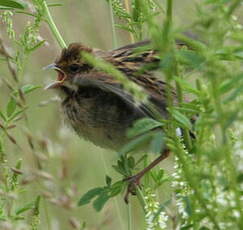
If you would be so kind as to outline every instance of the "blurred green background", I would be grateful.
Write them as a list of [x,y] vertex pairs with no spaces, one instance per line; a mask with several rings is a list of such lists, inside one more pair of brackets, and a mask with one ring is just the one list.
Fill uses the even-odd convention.
[[[21,177],[21,183],[25,184],[25,190],[17,196],[19,204],[31,201],[40,193],[47,198],[41,200],[41,220],[40,229],[65,230],[74,228],[76,221],[85,221],[88,229],[97,229],[108,230],[115,229],[120,230],[127,229],[127,217],[128,207],[123,201],[123,196],[111,200],[99,214],[90,206],[77,207],[78,200],[82,194],[94,187],[105,185],[105,175],[109,174],[115,179],[120,179],[111,166],[116,163],[117,157],[116,153],[99,148],[79,138],[64,124],[60,113],[59,102],[55,91],[45,91],[42,87],[27,97],[28,111],[28,131],[24,120],[17,123],[19,128],[10,132],[17,140],[22,150],[5,140],[9,167],[13,167],[18,159],[22,159],[23,165],[22,169],[24,173]],[[70,0],[61,2],[63,6],[51,8],[51,12],[56,23],[67,44],[71,42],[81,42],[90,46],[108,50],[113,48],[110,10],[106,0]],[[40,36],[46,40],[46,44],[32,54],[27,62],[23,77],[22,84],[33,84],[43,86],[57,77],[55,72],[42,70],[42,67],[52,63],[60,53],[60,49],[57,43],[53,40],[47,26],[43,24],[40,32]],[[176,26],[186,28],[195,17],[195,5],[201,1],[181,0],[174,0],[174,17]],[[134,229],[143,229],[143,214],[135,197],[131,198],[131,207],[133,215],[133,223]],[[0,80],[0,108],[5,107],[10,93],[4,82]],[[24,15],[18,15],[13,17],[16,31],[21,32],[23,27],[31,18]],[[128,32],[117,30],[119,46],[130,43]],[[5,63],[0,62],[0,79],[12,80],[9,74]],[[169,172],[173,171],[173,155],[160,165]],[[170,186],[166,185],[161,188],[161,201],[165,201],[170,195]],[[9,43],[3,25],[1,31],[5,42]],[[33,141],[34,149],[30,148],[29,142]]]

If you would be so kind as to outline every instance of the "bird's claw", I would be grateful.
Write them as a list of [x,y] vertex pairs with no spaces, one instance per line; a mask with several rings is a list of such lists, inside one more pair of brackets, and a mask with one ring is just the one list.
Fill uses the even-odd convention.
[[128,183],[127,189],[126,193],[124,197],[124,201],[128,204],[129,200],[128,201],[129,195],[129,194],[136,195],[136,187],[140,186],[140,181],[141,177],[137,175],[133,175],[135,176],[131,176],[124,179],[124,181],[127,181]]

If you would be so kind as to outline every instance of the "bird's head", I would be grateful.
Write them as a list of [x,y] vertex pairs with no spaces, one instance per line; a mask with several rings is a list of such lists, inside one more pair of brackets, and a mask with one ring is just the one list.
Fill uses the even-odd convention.
[[92,53],[92,49],[86,47],[79,43],[71,43],[68,47],[63,49],[59,58],[53,63],[45,67],[44,69],[53,69],[57,71],[58,75],[57,80],[53,82],[46,86],[46,89],[50,89],[63,87],[67,86],[70,87],[74,78],[79,75],[85,73],[91,69],[92,67],[86,63],[85,62],[82,58],[82,52],[85,52]]

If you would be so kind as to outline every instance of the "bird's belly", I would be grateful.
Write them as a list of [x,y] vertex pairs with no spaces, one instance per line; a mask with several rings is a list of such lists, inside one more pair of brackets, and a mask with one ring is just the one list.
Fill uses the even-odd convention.
[[77,101],[70,100],[63,104],[63,108],[65,116],[65,121],[70,124],[77,134],[85,139],[90,141],[96,145],[105,148],[116,150],[120,149],[127,141],[126,133],[129,127],[131,127],[133,122],[139,118],[139,117],[131,111],[125,106],[117,105],[110,102],[103,101],[103,104],[96,100],[92,99],[84,99]]

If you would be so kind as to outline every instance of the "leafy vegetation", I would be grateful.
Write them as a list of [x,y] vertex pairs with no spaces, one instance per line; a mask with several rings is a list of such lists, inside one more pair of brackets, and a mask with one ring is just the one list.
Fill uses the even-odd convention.
[[[55,123],[59,114],[50,113],[51,105],[57,99],[48,97],[40,102],[44,92],[39,85],[44,82],[26,76],[33,75],[39,66],[28,67],[32,57],[47,48],[46,34],[41,29],[43,24],[47,25],[60,49],[67,45],[57,29],[48,8],[56,6],[43,0],[22,1],[10,0],[0,1],[1,21],[6,27],[0,31],[5,34],[0,40],[1,89],[0,118],[0,229],[92,229],[92,225],[98,229],[113,229],[118,226],[122,229],[196,229],[200,230],[213,229],[243,229],[242,196],[242,153],[243,145],[242,109],[243,75],[242,69],[243,49],[243,31],[241,23],[242,0],[224,1],[217,0],[194,2],[195,14],[186,25],[177,23],[174,8],[182,4],[177,1],[141,0],[109,0],[98,3],[110,8],[111,22],[114,46],[119,43],[119,34],[128,34],[131,42],[151,38],[151,47],[158,50],[159,68],[157,73],[170,87],[174,87],[178,96],[178,105],[173,105],[169,89],[167,92],[168,111],[170,115],[167,121],[155,114],[154,119],[139,120],[127,134],[133,140],[122,148],[115,159],[105,160],[104,169],[99,173],[101,157],[98,153],[90,154],[89,145],[73,136],[64,128],[59,129],[60,123]],[[134,174],[143,168],[163,150],[167,146],[174,155],[162,165],[150,171],[142,181],[142,186],[136,188],[136,199],[132,196],[128,205],[122,201],[128,183],[122,179]],[[93,65],[111,74],[120,81],[129,92],[134,94],[137,101],[147,103],[146,98],[139,87],[131,83],[117,70],[109,64],[85,54],[86,60]],[[144,142],[149,143],[148,154],[133,154],[134,149],[144,146]],[[15,17],[28,18],[19,30],[14,27]],[[100,215],[88,209],[86,216],[82,206],[91,204]],[[94,178],[103,175],[97,183],[89,184],[94,173]],[[179,48],[174,41],[182,41],[184,45]],[[184,35],[192,30],[196,37]],[[178,135],[178,127],[182,130],[183,135]],[[69,6],[63,5],[55,10],[59,10]],[[162,127],[164,131],[156,131],[157,127]],[[110,217],[115,210],[117,215]],[[90,158],[99,158],[98,162]],[[105,185],[101,182],[105,176]],[[40,105],[33,108],[33,103]],[[74,27],[80,28],[77,22]],[[92,168],[97,164],[97,170]],[[139,138],[133,139],[139,134]],[[12,48],[10,52],[8,46]]]

